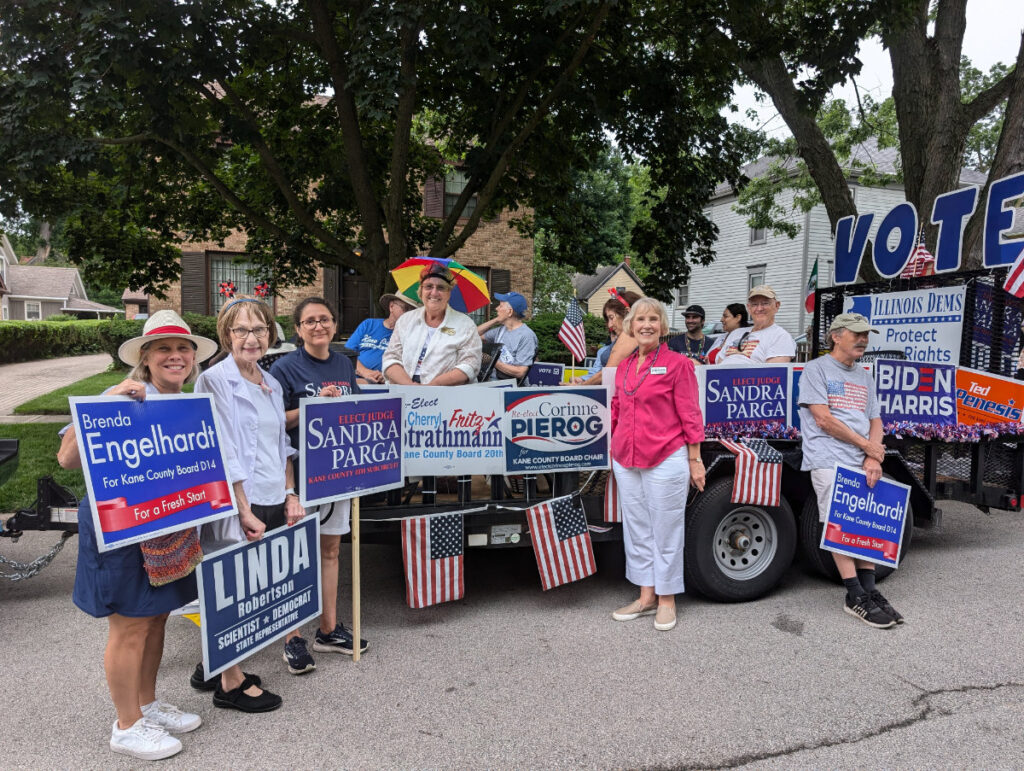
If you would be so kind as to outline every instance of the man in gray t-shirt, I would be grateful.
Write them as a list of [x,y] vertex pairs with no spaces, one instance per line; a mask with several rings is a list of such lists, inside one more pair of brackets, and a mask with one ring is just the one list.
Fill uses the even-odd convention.
[[[881,464],[884,459],[883,430],[873,379],[858,363],[867,346],[869,333],[878,333],[863,315],[845,312],[834,319],[828,333],[832,346],[830,353],[806,364],[799,382],[798,398],[803,446],[802,470],[809,470],[817,501],[820,521],[824,522],[828,511],[834,478],[834,463],[861,467],[866,474],[868,487],[873,487],[882,474]],[[874,627],[888,628],[904,619],[875,588],[874,563],[834,553],[833,557],[847,590],[844,610]]]
[[490,379],[507,378],[521,379],[526,375],[536,356],[538,341],[536,335],[523,321],[528,309],[526,298],[518,292],[511,292],[504,294],[496,293],[495,297],[499,302],[495,318],[478,325],[478,332],[484,340],[503,344],[498,358]]

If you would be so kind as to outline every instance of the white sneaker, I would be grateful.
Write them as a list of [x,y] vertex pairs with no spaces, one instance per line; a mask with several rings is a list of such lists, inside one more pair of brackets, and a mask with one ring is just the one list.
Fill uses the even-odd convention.
[[110,747],[112,751],[128,755],[142,760],[157,760],[170,757],[181,751],[182,745],[179,740],[169,735],[163,727],[143,717],[127,729],[119,729],[116,719],[113,725]]
[[168,732],[174,734],[186,733],[196,729],[203,723],[199,715],[185,712],[174,706],[158,699],[150,704],[142,707],[143,716],[150,721],[155,723],[162,727]]

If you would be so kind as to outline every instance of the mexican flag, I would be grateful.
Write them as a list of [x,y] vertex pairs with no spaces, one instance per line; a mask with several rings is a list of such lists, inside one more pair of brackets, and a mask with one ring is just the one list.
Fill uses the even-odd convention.
[[816,258],[813,268],[809,276],[805,292],[805,308],[808,313],[812,313],[814,309],[815,294],[818,286],[818,259]]

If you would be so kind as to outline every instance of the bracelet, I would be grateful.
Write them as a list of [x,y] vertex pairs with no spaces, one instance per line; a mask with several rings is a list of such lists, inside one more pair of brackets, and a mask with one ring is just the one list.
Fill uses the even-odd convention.
[[689,462],[694,462],[703,463],[702,458],[688,458]]

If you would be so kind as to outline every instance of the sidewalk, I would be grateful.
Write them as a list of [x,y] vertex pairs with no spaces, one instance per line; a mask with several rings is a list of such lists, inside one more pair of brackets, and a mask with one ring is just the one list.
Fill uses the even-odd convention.
[[111,357],[107,354],[89,355],[0,365],[0,423],[43,422],[67,422],[67,416],[40,416],[36,415],[12,416],[15,407],[29,400],[87,377],[105,371],[111,363]]

